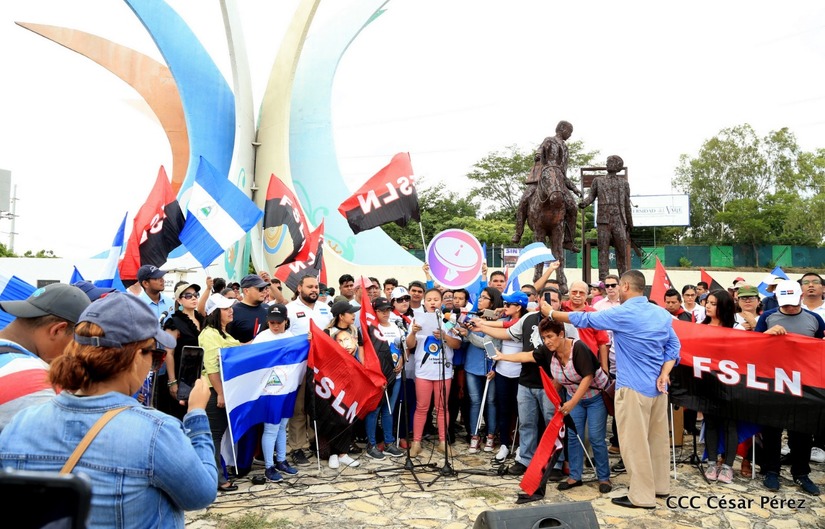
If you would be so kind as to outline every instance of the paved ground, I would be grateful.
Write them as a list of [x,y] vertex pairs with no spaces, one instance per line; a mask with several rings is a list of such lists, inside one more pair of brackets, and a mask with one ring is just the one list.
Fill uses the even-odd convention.
[[[518,506],[514,504],[520,479],[495,475],[490,453],[470,455],[463,443],[457,443],[453,464],[456,470],[490,471],[488,475],[459,474],[455,477],[438,477],[437,471],[426,468],[415,469],[425,491],[419,488],[409,470],[379,473],[380,469],[402,464],[405,459],[375,461],[361,455],[361,467],[332,470],[322,461],[320,473],[316,467],[301,467],[299,475],[281,482],[255,486],[247,479],[238,480],[239,491],[220,495],[211,508],[187,514],[187,527],[220,529],[251,515],[265,517],[268,523],[257,527],[309,528],[336,527],[340,529],[359,528],[434,528],[457,529],[471,527],[480,513],[489,510],[503,510],[576,501],[591,502],[601,528],[637,528],[648,529],[681,528],[787,529],[798,528],[825,528],[825,507],[820,498],[807,495],[791,482],[788,467],[783,467],[782,489],[772,494],[761,486],[761,479],[747,480],[738,475],[740,462],[736,462],[737,477],[731,485],[708,484],[696,468],[686,463],[678,464],[669,502],[661,498],[655,510],[626,509],[612,504],[610,498],[627,494],[627,475],[613,475],[614,491],[605,495],[599,494],[593,471],[586,468],[584,478],[591,481],[581,487],[562,492],[550,485],[544,502]],[[443,466],[444,454],[431,453],[426,442],[427,449],[417,461]],[[825,487],[825,464],[811,464],[814,470],[811,477],[815,483]],[[677,447],[676,460],[687,460],[688,452]],[[253,469],[253,473],[263,472],[261,467]],[[618,460],[611,456],[611,465]]]

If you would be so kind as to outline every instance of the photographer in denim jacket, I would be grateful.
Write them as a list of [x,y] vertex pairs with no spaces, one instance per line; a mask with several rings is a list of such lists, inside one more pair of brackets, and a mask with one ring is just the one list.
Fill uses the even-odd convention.
[[131,397],[143,384],[150,370],[159,368],[168,348],[175,348],[175,339],[161,329],[151,309],[137,298],[127,293],[113,293],[88,306],[80,316],[73,339],[62,356],[52,363],[49,375],[52,384],[63,389],[52,401],[20,411],[0,435],[0,464],[5,467],[36,471],[59,471],[86,434],[107,411],[126,408],[105,424],[78,461],[73,472],[88,475],[92,484],[92,503],[88,524],[89,528],[184,527],[184,510],[204,509],[214,501],[217,491],[217,473],[208,421],[204,410],[209,396],[208,387],[201,380],[195,383],[183,421],[142,405]]

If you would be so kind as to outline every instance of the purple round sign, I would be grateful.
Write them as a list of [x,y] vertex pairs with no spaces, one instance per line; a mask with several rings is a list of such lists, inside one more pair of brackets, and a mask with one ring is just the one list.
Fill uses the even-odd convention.
[[477,281],[480,274],[484,258],[481,245],[473,235],[465,231],[457,229],[448,229],[437,234],[429,243],[426,254],[426,261],[429,265],[431,274],[436,282],[446,287],[453,289],[464,288],[471,285]]

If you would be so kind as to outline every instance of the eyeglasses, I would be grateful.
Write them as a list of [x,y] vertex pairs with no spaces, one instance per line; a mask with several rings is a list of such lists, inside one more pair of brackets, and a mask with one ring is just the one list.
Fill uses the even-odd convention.
[[612,284],[605,283],[604,286],[606,288],[614,288],[618,287],[618,286],[617,282],[616,284],[610,283]]
[[744,301],[756,301],[758,297],[754,296],[739,296],[738,299]]
[[398,302],[407,302],[411,301],[411,297],[409,296],[402,296],[404,297],[397,298],[393,301]]
[[519,303],[515,303],[505,302],[503,303],[505,307],[515,306],[520,307],[520,305]]
[[486,296],[481,296],[480,295],[479,300],[484,300],[491,301],[491,298]]
[[801,285],[805,286],[810,285],[820,285],[822,284],[821,280],[817,279],[812,279],[814,280],[803,280],[801,281]]
[[195,292],[196,293],[192,293],[186,292],[188,293],[183,293],[180,297],[183,299],[187,300],[192,299],[196,299],[199,297],[199,293]]
[[144,354],[152,353],[152,363],[151,367],[152,371],[157,371],[160,369],[161,365],[165,359],[167,353],[157,342],[153,347],[145,348],[140,351]]

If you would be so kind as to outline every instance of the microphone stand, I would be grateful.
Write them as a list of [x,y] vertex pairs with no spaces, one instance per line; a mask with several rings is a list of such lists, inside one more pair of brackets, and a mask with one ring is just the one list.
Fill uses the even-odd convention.
[[457,474],[453,468],[450,459],[451,447],[449,443],[448,434],[449,421],[448,416],[448,406],[447,402],[448,394],[446,390],[446,368],[447,360],[444,345],[446,341],[446,335],[442,323],[443,313],[438,309],[435,311],[440,338],[438,342],[439,353],[441,360],[440,378],[441,384],[440,390],[441,394],[442,417],[445,437],[444,442],[445,456],[444,465],[440,468],[439,473],[428,485],[428,487],[433,485],[440,477],[449,477]]
[[[406,430],[406,457],[403,465],[401,466],[377,469],[370,472],[378,475],[381,473],[402,470],[406,470],[410,472],[422,492],[425,490],[415,471],[415,468],[434,468],[433,464],[415,464],[410,456],[411,440],[411,433],[412,429],[408,423]],[[402,413],[399,419],[399,425],[401,420],[408,420],[408,399],[404,398],[406,395],[407,376],[406,378],[406,364],[401,371],[401,377],[400,381],[402,385],[401,389],[404,393],[402,395],[401,409]],[[404,326],[402,320],[397,320],[396,323],[402,334],[402,339],[401,341],[403,350],[401,353],[406,362],[406,346],[407,330]]]

